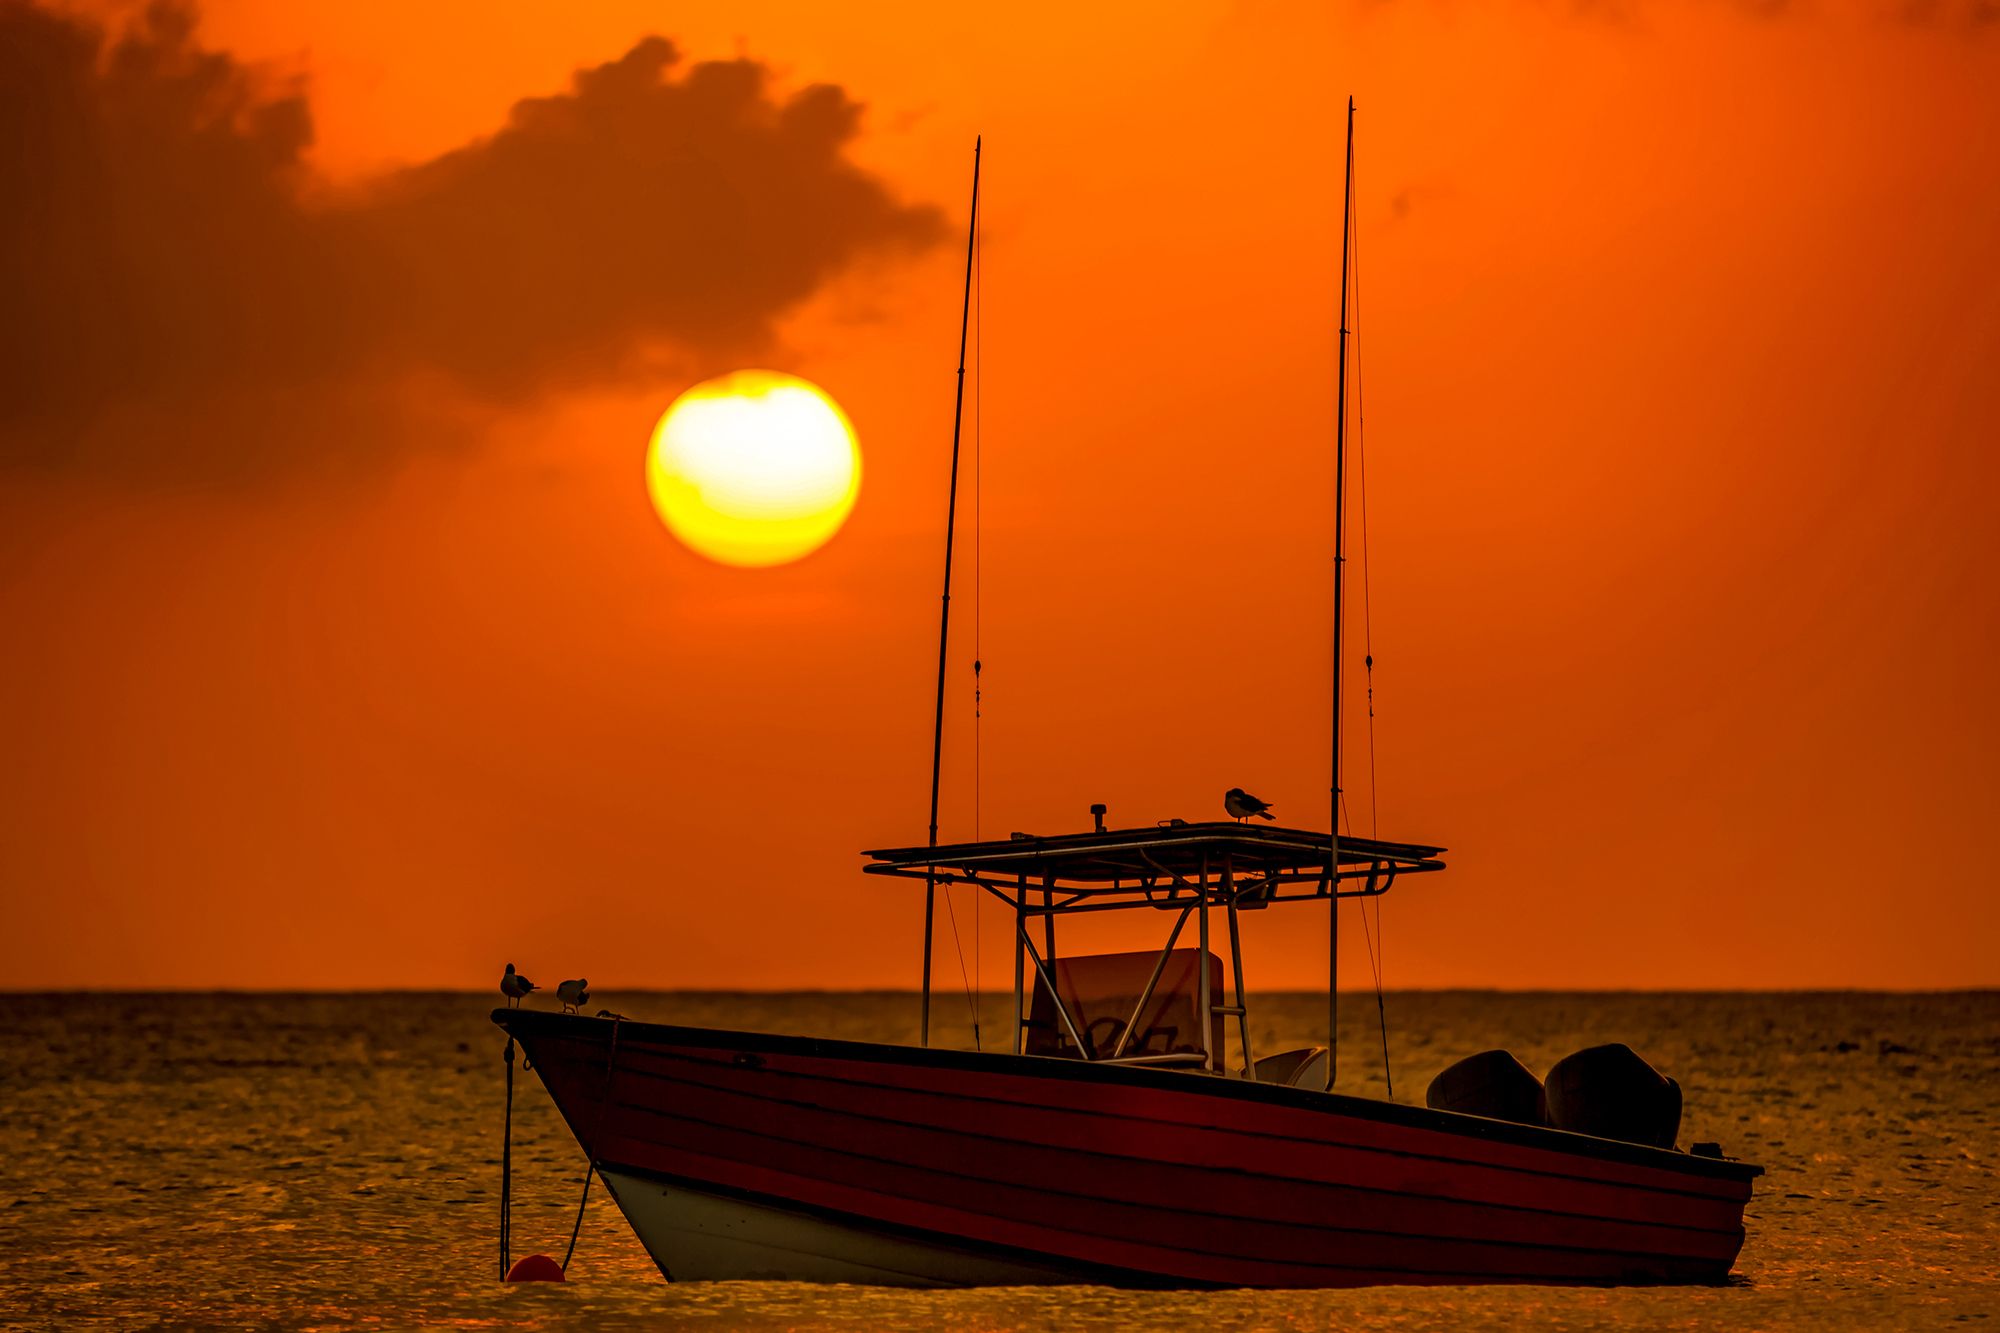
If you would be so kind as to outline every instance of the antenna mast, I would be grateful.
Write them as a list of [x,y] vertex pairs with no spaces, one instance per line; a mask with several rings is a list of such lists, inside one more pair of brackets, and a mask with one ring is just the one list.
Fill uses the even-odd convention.
[[[976,136],[974,165],[968,235],[952,445],[939,642],[929,826],[929,847],[938,846],[938,821],[952,561],[963,405],[965,365],[977,223],[979,169],[981,140]],[[928,1046],[929,1031],[936,877],[932,866],[926,882],[921,1015],[921,1045]]]
[[1329,877],[1328,1045],[1326,1090],[1333,1090],[1337,1051],[1337,969],[1341,778],[1344,539],[1344,494],[1348,288],[1353,181],[1354,100],[1350,95],[1347,112],[1342,234],[1336,419],[1335,538],[1333,606],[1333,632],[1331,758],[1332,768]]

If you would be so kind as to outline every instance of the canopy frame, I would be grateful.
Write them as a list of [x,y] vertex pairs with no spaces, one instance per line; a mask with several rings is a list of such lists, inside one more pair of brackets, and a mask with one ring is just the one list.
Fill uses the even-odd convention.
[[[1013,1053],[1022,1054],[1033,1001],[1044,991],[1083,1059],[1112,1064],[1187,1064],[1212,1073],[1224,1072],[1224,1053],[1214,1042],[1213,1019],[1236,1018],[1246,1078],[1256,1078],[1241,950],[1240,913],[1282,904],[1325,901],[1333,911],[1340,899],[1379,897],[1401,876],[1443,870],[1440,847],[1357,838],[1332,839],[1326,833],[1257,825],[1171,821],[1158,826],[1046,837],[1017,833],[1006,840],[869,851],[865,873],[922,880],[928,885],[965,884],[998,900],[1015,915]],[[1175,915],[1130,1022],[1109,1055],[1094,1056],[1055,980],[1056,918],[1129,909],[1170,912]],[[1202,1051],[1172,1055],[1123,1053],[1132,1028],[1144,1011],[1191,916],[1197,921]],[[1210,908],[1225,911],[1233,1001],[1209,993]],[[1029,929],[1036,917],[1043,922],[1043,946],[1038,950]],[[1336,965],[1329,957],[1328,991],[1336,985]],[[926,967],[923,983],[927,1007],[932,976]]]

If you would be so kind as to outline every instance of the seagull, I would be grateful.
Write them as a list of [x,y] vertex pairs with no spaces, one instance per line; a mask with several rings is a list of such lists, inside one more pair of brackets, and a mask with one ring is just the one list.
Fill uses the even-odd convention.
[[1268,820],[1275,820],[1267,803],[1247,793],[1239,787],[1227,790],[1224,800],[1226,812],[1240,823],[1253,815]]
[[518,1007],[520,1000],[537,988],[535,984],[524,976],[517,973],[513,964],[508,962],[500,984],[501,993],[514,1003],[511,1007]]
[[563,1007],[564,1012],[571,1013],[577,1012],[581,1006],[588,1002],[589,996],[587,977],[562,981],[557,987],[557,996]]

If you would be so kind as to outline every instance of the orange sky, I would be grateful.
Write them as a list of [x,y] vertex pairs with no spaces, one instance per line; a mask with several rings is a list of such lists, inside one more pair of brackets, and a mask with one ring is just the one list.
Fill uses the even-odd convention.
[[[2000,908],[1980,840],[2000,806],[1995,484],[2000,482],[2000,30],[1981,5],[1409,4],[850,9],[814,4],[387,7],[209,0],[191,41],[248,65],[269,98],[302,89],[314,137],[271,186],[436,283],[400,303],[359,259],[269,339],[179,351],[172,324],[100,357],[103,322],[69,315],[102,293],[48,279],[43,314],[11,320],[21,412],[0,412],[0,748],[0,977],[7,986],[484,986],[508,957],[532,974],[666,987],[908,986],[916,980],[921,890],[859,876],[858,848],[922,841],[964,196],[973,134],[986,135],[979,628],[986,689],[979,810],[971,798],[972,526],[963,527],[947,737],[944,836],[1083,828],[1099,799],[1119,824],[1214,816],[1237,783],[1308,826],[1323,822],[1340,105],[1356,95],[1363,385],[1381,832],[1450,846],[1449,873],[1400,885],[1384,907],[1391,986],[1931,986],[2000,984]],[[669,81],[712,59],[763,63],[773,103],[828,82],[866,110],[836,155],[872,192],[837,217],[826,193],[767,241],[710,228],[714,197],[611,179],[604,198],[636,209],[618,241],[505,247],[541,201],[504,193],[499,153],[450,154],[656,32],[679,49]],[[761,363],[823,384],[856,424],[868,469],[853,520],[821,553],[775,571],[723,569],[676,547],[649,509],[639,464],[653,419],[695,377]],[[203,235],[147,232],[162,309],[202,329],[219,288],[175,283],[182,244],[235,261],[233,194],[195,213]],[[1251,986],[1314,985],[1324,928],[1305,910],[1249,928]],[[53,224],[7,245],[25,279],[82,272]],[[782,146],[737,166],[842,181]],[[983,973],[1009,976],[1003,931],[988,914]],[[1365,823],[1366,747],[1356,739],[1347,787]],[[259,270],[260,302],[309,251]],[[1080,926],[1076,948],[1143,940]],[[1365,977],[1358,929],[1344,977]]]

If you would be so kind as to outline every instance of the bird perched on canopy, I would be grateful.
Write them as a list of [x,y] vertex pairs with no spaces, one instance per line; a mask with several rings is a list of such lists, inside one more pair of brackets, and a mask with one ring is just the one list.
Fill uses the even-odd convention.
[[517,973],[514,964],[508,962],[500,984],[501,993],[513,1002],[511,1007],[518,1007],[520,1000],[538,987],[524,976]]
[[1254,816],[1274,821],[1275,816],[1270,813],[1270,806],[1265,802],[1247,793],[1239,787],[1233,787],[1225,793],[1224,803],[1227,813],[1239,822]]
[[557,987],[557,996],[563,1007],[564,1012],[574,1013],[584,1004],[588,1002],[589,996],[587,977],[562,981]]

